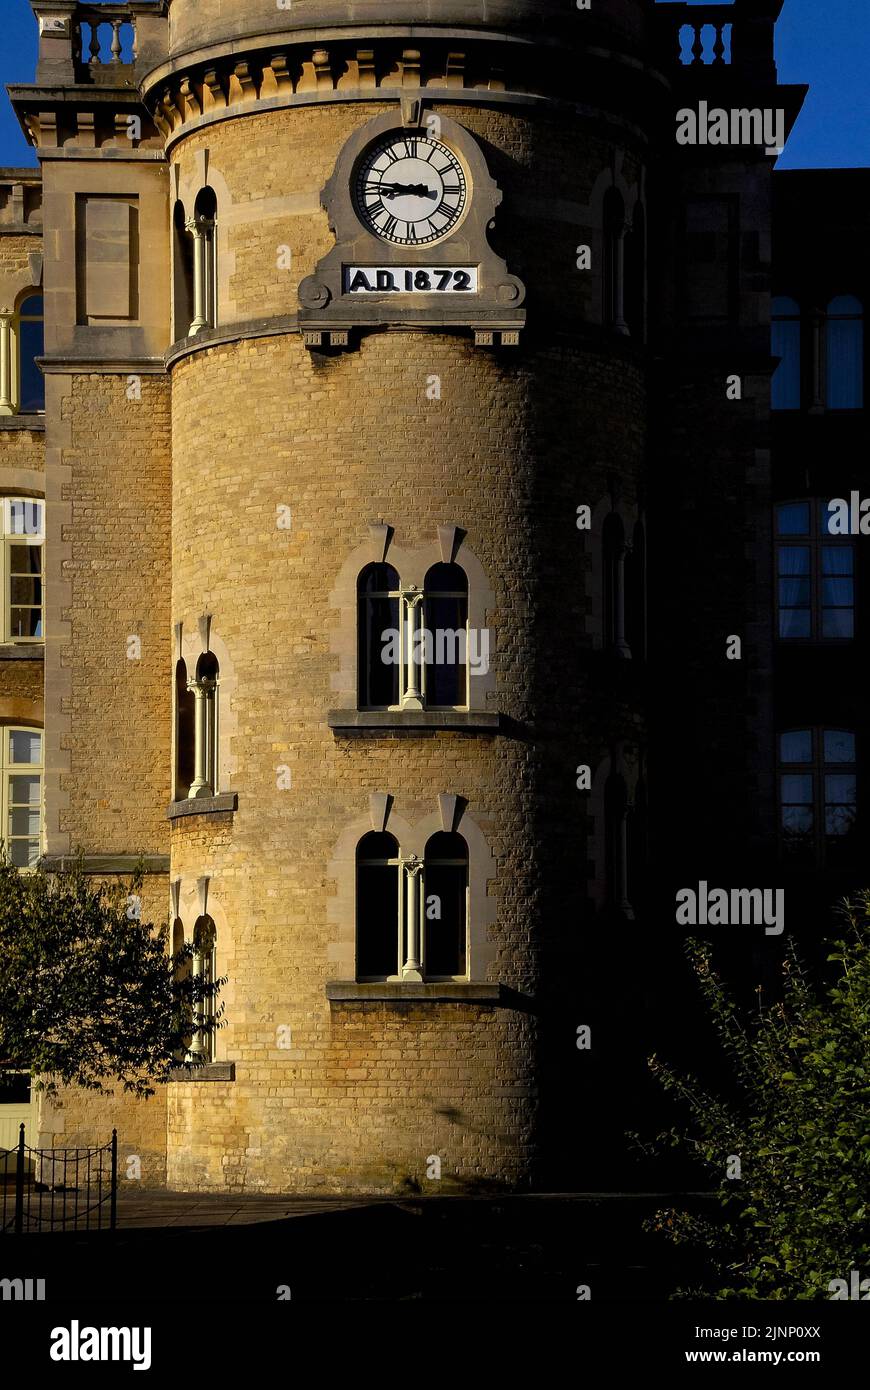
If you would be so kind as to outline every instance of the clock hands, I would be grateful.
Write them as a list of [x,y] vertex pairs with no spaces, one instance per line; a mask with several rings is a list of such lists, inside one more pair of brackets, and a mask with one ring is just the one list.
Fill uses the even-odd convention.
[[383,198],[391,200],[401,196],[413,196],[430,199],[434,201],[438,199],[439,193],[422,184],[378,183],[371,182],[367,186],[366,192],[377,193]]

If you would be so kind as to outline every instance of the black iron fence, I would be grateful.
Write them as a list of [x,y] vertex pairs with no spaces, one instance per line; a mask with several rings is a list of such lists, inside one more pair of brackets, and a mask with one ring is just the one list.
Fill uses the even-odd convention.
[[8,1150],[0,1148],[0,1233],[17,1234],[57,1231],[115,1229],[117,1218],[117,1131],[113,1129],[111,1142],[99,1148],[35,1149],[25,1143],[25,1127],[22,1123],[17,1148]]

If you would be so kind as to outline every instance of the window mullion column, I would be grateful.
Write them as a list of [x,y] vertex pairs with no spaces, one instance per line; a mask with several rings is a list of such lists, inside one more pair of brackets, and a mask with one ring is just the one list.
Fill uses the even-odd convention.
[[13,397],[13,349],[12,316],[8,314],[0,314],[0,415],[12,415],[15,409]]
[[403,964],[401,974],[403,980],[422,982],[422,933],[421,929],[423,874],[423,862],[413,855],[403,865],[405,893],[406,929],[406,958]]
[[195,735],[194,780],[189,789],[188,798],[193,799],[214,795],[214,788],[209,779],[210,768],[213,758],[211,747],[213,740],[213,713],[212,706],[214,691],[214,682],[194,679],[188,682],[188,688],[195,696]]
[[403,594],[405,645],[405,687],[401,702],[403,708],[422,710],[423,704],[419,666],[419,648],[420,620],[423,610],[423,593],[414,586],[410,586]]

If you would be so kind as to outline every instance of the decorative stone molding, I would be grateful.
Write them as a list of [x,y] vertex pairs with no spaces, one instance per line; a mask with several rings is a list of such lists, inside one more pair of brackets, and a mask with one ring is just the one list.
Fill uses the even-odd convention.
[[[497,914],[497,900],[488,893],[489,882],[495,878],[495,858],[485,835],[464,798],[448,794],[448,801],[454,804],[454,829],[467,841],[469,861],[469,921],[468,970],[470,983],[484,984],[496,959],[497,948],[491,937]],[[356,939],[356,853],[359,842],[373,827],[370,808],[347,825],[338,840],[328,870],[328,877],[336,882],[336,895],[329,900],[328,913],[332,938],[327,949],[327,961],[337,980],[347,984],[355,981]],[[404,858],[415,856],[423,862],[428,839],[445,828],[440,798],[438,808],[414,825],[393,807],[389,816],[389,831],[398,841]]]

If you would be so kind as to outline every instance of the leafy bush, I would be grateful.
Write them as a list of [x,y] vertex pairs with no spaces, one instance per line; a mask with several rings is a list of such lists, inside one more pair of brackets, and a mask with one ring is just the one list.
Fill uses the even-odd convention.
[[[677,1242],[703,1249],[711,1276],[707,1289],[681,1290],[677,1296],[779,1300],[829,1299],[828,1283],[858,1270],[870,1273],[870,895],[867,891],[842,906],[842,939],[827,942],[834,982],[813,987],[790,939],[785,950],[782,999],[766,1004],[759,990],[757,1013],[741,1010],[711,965],[710,946],[692,939],[687,950],[735,1080],[734,1096],[727,1099],[708,1094],[694,1077],[680,1075],[654,1057],[649,1064],[660,1084],[692,1115],[689,1131],[672,1129],[644,1147],[650,1153],[672,1146],[700,1161],[716,1182],[720,1209],[712,1220],[690,1211],[659,1211],[647,1226]],[[740,1178],[727,1175],[735,1170],[739,1158]]]
[[21,873],[4,860],[0,848],[0,1066],[31,1074],[40,1088],[54,1094],[60,1085],[76,1085],[101,1092],[117,1080],[126,1091],[142,1097],[153,1094],[153,1083],[168,1080],[171,1069],[184,1057],[198,1005],[204,1004],[203,1038],[220,1026],[221,1009],[212,1007],[223,981],[209,983],[190,972],[191,945],[171,956],[168,949],[168,930],[131,917],[129,888],[92,881],[78,866],[63,874]]

